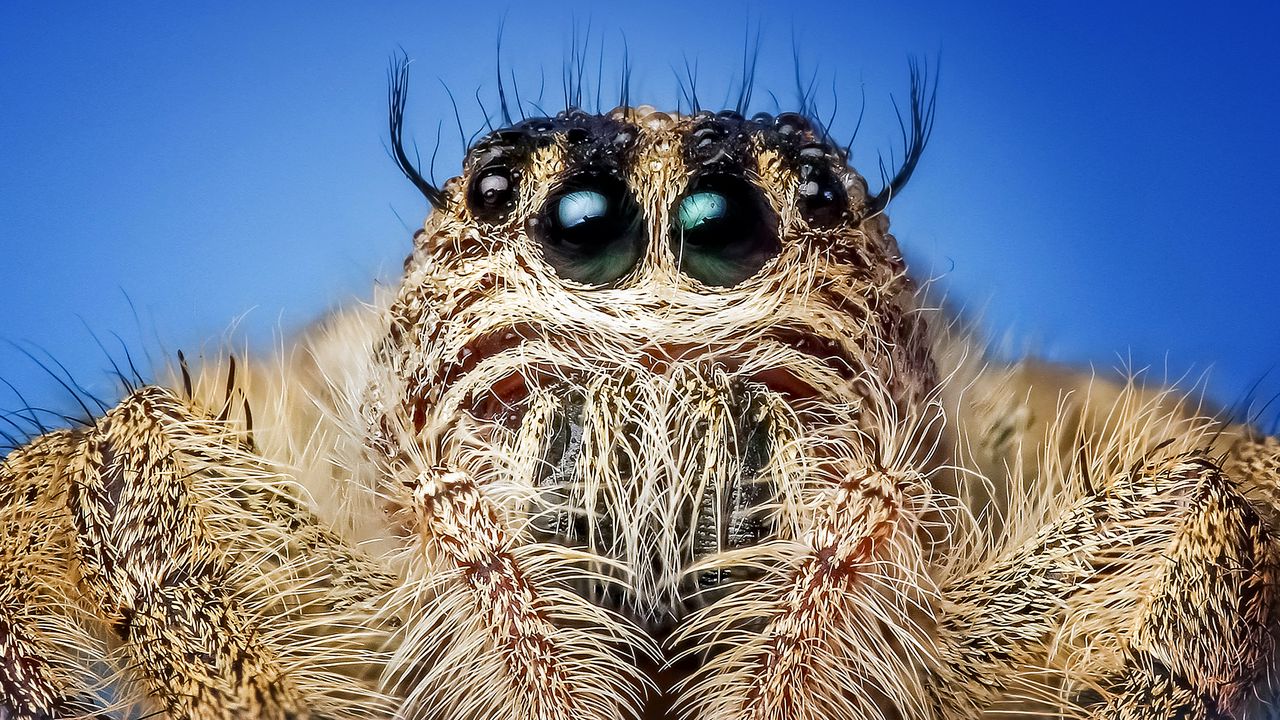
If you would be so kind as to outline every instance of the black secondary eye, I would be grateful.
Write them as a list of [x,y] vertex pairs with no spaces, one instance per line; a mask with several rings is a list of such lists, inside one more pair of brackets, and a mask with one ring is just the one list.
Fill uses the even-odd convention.
[[676,222],[672,232],[673,251],[679,260],[682,271],[708,285],[725,287],[735,285],[753,275],[780,250],[776,217],[757,189],[745,180],[731,175],[718,175],[699,179],[682,199],[676,209]]
[[503,166],[497,166],[482,170],[472,181],[468,190],[467,199],[468,206],[473,215],[478,218],[491,221],[499,219],[514,206],[516,198],[516,173],[510,168]]
[[809,225],[816,227],[833,225],[843,219],[848,209],[848,198],[843,183],[826,167],[818,165],[803,165],[801,169],[801,179],[798,191],[798,197],[800,209]]
[[629,273],[636,265],[643,250],[643,235],[637,206],[623,183],[613,177],[589,175],[569,181],[549,198],[540,217],[531,220],[533,233],[540,240],[545,258],[562,278],[597,285],[612,282]]

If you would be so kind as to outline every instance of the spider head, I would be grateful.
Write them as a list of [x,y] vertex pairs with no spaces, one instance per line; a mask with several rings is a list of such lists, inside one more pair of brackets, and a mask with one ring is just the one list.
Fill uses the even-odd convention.
[[936,382],[911,283],[878,201],[838,148],[802,115],[671,114],[637,106],[599,115],[573,110],[500,128],[471,147],[461,174],[436,191],[436,208],[417,237],[378,352],[392,376],[375,387],[376,441],[389,456],[413,455],[421,463],[462,468],[476,477],[528,539],[574,548],[593,559],[578,588],[659,625],[761,571],[753,551],[807,532],[810,509],[850,453],[874,454],[888,426],[919,414]]

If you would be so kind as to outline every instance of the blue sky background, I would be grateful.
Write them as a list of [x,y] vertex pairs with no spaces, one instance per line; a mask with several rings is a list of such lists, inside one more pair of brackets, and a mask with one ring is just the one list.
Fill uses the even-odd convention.
[[[385,155],[385,64],[398,46],[415,59],[409,127],[426,154],[444,121],[437,167],[441,180],[457,167],[462,152],[441,80],[454,90],[469,130],[482,122],[475,91],[492,107],[497,26],[506,16],[505,60],[530,96],[546,69],[548,105],[558,106],[560,66],[574,25],[606,40],[605,77],[614,86],[624,33],[636,71],[633,97],[659,105],[675,104],[674,66],[697,61],[702,98],[720,97],[739,63],[746,27],[761,28],[760,90],[773,90],[783,107],[793,102],[792,34],[807,70],[819,70],[821,106],[830,110],[830,87],[838,94],[837,134],[851,131],[864,90],[867,115],[852,158],[866,173],[897,140],[889,94],[904,95],[910,54],[943,57],[935,138],[912,184],[890,209],[894,231],[921,274],[931,274],[1008,349],[1106,369],[1129,365],[1176,377],[1211,369],[1210,392],[1223,403],[1237,402],[1256,381],[1263,402],[1280,392],[1280,333],[1274,275],[1280,266],[1275,194],[1280,186],[1280,88],[1275,38],[1280,12],[1260,4],[1075,2],[1054,8],[1035,3],[827,2],[756,4],[704,1],[634,3],[622,8],[553,3],[168,3],[40,3],[9,0],[0,14],[0,339],[62,360],[87,388],[113,396],[108,363],[86,326],[115,348],[115,333],[137,354],[196,348],[232,328],[259,350],[344,300],[369,296],[374,279],[393,280],[426,206]],[[19,350],[0,341],[0,374],[36,404],[68,409],[66,394]],[[775,110],[767,92],[757,92],[758,109]],[[0,387],[0,408],[17,402]]]

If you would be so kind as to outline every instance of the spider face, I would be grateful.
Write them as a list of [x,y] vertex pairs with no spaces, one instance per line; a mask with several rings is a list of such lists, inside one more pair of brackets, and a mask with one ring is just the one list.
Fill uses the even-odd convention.
[[849,460],[878,452],[878,424],[923,413],[924,397],[937,382],[898,249],[861,178],[809,122],[795,113],[746,119],[733,112],[679,116],[640,106],[597,116],[574,110],[495,131],[471,148],[462,174],[442,187],[442,203],[420,232],[378,353],[394,374],[368,390],[376,422],[369,443],[378,455],[461,469],[478,480],[528,542],[553,543],[581,554],[581,575],[570,584],[591,601],[624,611],[657,635],[739,583],[766,572],[756,548],[801,537],[812,528],[811,506],[831,480],[849,473]]

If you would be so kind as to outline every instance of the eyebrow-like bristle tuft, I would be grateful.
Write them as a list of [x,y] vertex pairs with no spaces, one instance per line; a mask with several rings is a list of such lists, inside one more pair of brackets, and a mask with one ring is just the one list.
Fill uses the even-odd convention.
[[882,158],[880,165],[881,177],[886,181],[882,189],[872,200],[870,207],[872,212],[881,211],[902,190],[910,179],[931,136],[935,115],[938,80],[936,64],[931,78],[928,65],[912,59],[910,63],[910,97],[908,109],[909,119],[904,120],[901,110],[895,100],[894,106],[902,136],[904,159],[891,178]]
[[388,125],[391,145],[389,150],[401,171],[419,190],[434,209],[443,209],[448,205],[442,192],[422,176],[414,162],[410,160],[405,151],[403,137],[404,112],[407,100],[410,59],[402,52],[397,56],[393,56],[388,72]]

